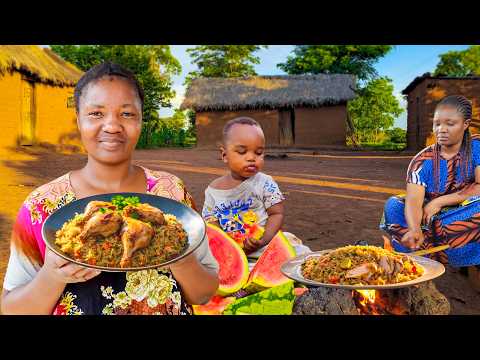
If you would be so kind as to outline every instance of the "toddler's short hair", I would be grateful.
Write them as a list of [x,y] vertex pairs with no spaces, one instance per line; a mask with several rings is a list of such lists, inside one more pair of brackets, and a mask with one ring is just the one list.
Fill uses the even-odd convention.
[[259,127],[261,129],[260,125],[257,121],[252,118],[244,116],[240,117],[238,117],[230,120],[226,123],[223,129],[222,138],[222,142],[225,144],[227,140],[228,134],[230,130],[234,125],[239,124],[255,126]]

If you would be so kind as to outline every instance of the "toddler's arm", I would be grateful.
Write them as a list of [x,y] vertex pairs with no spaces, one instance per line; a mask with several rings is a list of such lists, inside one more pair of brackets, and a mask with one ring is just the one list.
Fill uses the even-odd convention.
[[244,243],[244,249],[247,254],[251,253],[264,246],[268,244],[273,238],[281,228],[283,224],[284,214],[284,208],[283,201],[274,205],[267,209],[268,218],[265,227],[265,231],[262,237],[259,241],[254,239],[246,239]]

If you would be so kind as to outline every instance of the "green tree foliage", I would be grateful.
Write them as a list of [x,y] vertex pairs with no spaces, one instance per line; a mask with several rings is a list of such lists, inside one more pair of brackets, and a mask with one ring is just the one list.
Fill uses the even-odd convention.
[[389,45],[303,45],[295,47],[292,55],[287,58],[286,62],[276,65],[281,69],[289,74],[351,74],[357,77],[357,98],[351,101],[348,106],[350,118],[354,126],[354,139],[350,139],[354,143],[361,141],[379,141],[381,132],[392,126],[395,118],[403,112],[397,99],[393,94],[394,89],[391,80],[387,78],[379,78],[374,66],[377,61],[384,56],[393,48]]
[[385,77],[381,77],[368,82],[366,86],[359,91],[359,96],[348,103],[348,110],[350,114],[357,133],[360,137],[360,141],[374,142],[379,140],[378,136],[380,132],[384,131],[393,126],[395,118],[401,115],[404,110],[400,106],[398,99],[393,94],[393,85],[391,80]]
[[450,51],[444,54],[440,55],[440,60],[434,72],[434,76],[445,76],[460,77],[474,75],[480,75],[480,46],[476,45],[475,46],[471,46],[467,49],[462,51]]
[[[197,65],[197,70],[190,72],[186,77],[184,85],[188,85],[194,78],[201,77],[221,77],[228,78],[235,77],[252,76],[257,75],[253,66],[260,63],[260,58],[254,54],[264,48],[268,48],[268,46],[262,45],[200,45],[187,49],[193,64]],[[193,110],[188,110],[186,114],[189,125],[187,132],[187,140],[196,138],[195,113]]]
[[259,64],[260,58],[254,54],[262,48],[267,48],[267,46],[261,45],[201,45],[186,50],[192,59],[192,63],[198,67],[198,70],[190,72],[187,76],[185,82],[188,84],[193,78],[200,77],[239,77],[256,75],[254,68],[254,64]]
[[143,117],[144,125],[138,147],[147,147],[153,145],[151,131],[154,127],[153,123],[157,120],[160,107],[171,107],[171,100],[176,96],[172,86],[172,76],[181,73],[181,66],[179,62],[172,54],[168,45],[50,45],[51,49],[65,59],[85,71],[95,65],[105,61],[112,61],[126,67],[136,75],[144,90],[145,96]]
[[390,142],[400,144],[406,144],[407,139],[406,137],[407,133],[406,130],[396,127],[395,128],[384,131],[389,138]]
[[309,74],[332,73],[352,74],[357,76],[358,80],[369,80],[378,76],[373,65],[393,48],[389,45],[301,45],[294,48],[293,55],[288,57],[285,63],[278,64],[277,66],[288,74]]
[[152,131],[153,141],[157,146],[185,146],[193,143],[190,122],[186,113],[186,112],[176,109],[174,113],[171,117],[159,118],[155,120]]

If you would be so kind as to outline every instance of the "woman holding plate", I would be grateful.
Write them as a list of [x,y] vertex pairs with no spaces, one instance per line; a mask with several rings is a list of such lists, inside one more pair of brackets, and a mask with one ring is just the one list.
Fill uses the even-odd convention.
[[68,173],[34,190],[22,205],[12,232],[11,252],[3,287],[1,310],[3,314],[191,314],[191,304],[201,304],[207,302],[216,291],[218,284],[218,266],[206,241],[193,253],[165,268],[128,272],[100,272],[65,260],[46,248],[41,233],[42,225],[50,214],[73,200],[106,193],[125,192],[147,193],[171,198],[194,208],[193,200],[180,179],[168,173],[132,165],[132,156],[141,132],[144,94],[134,74],[114,63],[103,63],[92,68],[83,75],[75,89],[77,121],[83,144],[88,154],[88,161],[83,168]]

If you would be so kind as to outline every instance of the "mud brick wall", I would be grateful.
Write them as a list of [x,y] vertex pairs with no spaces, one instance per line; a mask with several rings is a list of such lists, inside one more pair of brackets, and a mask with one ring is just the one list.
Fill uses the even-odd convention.
[[264,132],[267,146],[279,144],[278,111],[276,110],[243,110],[241,111],[207,112],[197,112],[196,115],[197,141],[197,146],[204,148],[216,148],[221,141],[223,127],[228,121],[236,117],[243,116],[251,117],[252,118],[259,122]]
[[[295,108],[295,120],[294,124],[295,142],[294,146],[303,147],[314,147],[324,145],[345,145],[346,137],[346,105],[339,105],[317,108]],[[280,146],[279,110],[244,110],[240,111],[196,112],[197,146],[203,148],[213,148],[217,147],[221,140],[222,130],[227,121],[236,117],[243,116],[247,116],[252,118],[259,122],[262,127],[265,134],[267,146]]]
[[336,106],[329,106],[317,108],[295,108],[295,146],[302,147],[312,147],[324,145],[345,145],[346,141],[346,120],[347,114],[345,105],[340,105]]
[[0,74],[0,127],[1,131],[0,142],[0,153],[8,148],[16,145],[17,138],[20,134],[21,129],[22,93],[21,75],[16,72],[12,73],[8,73]]

